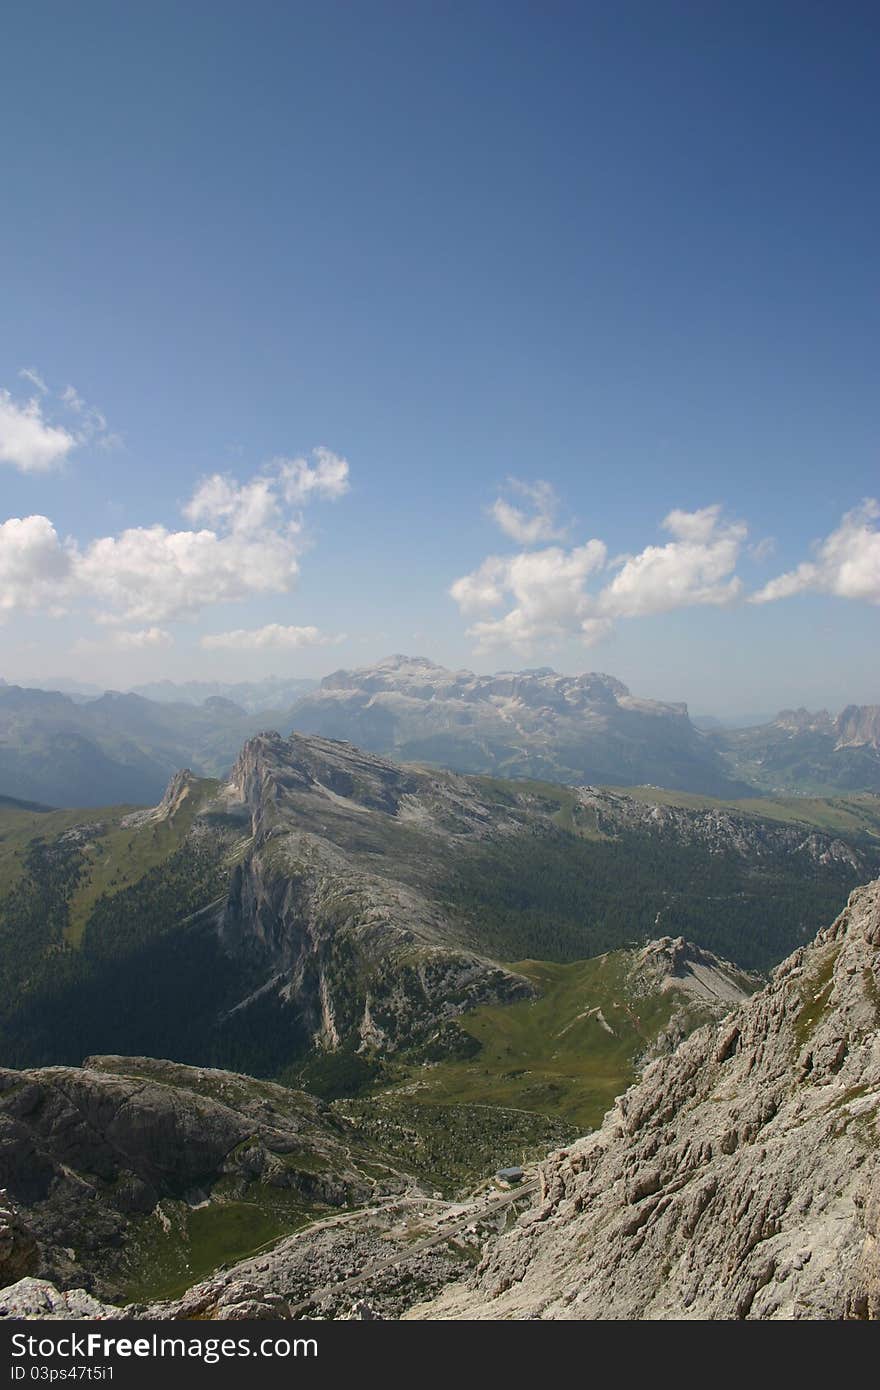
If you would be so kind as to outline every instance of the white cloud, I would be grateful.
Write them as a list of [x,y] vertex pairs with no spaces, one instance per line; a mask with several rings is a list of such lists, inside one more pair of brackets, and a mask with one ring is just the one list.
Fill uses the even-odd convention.
[[45,516],[34,515],[23,518],[11,518],[0,525],[0,613],[9,613],[18,609],[28,611],[44,608],[54,609],[66,599],[71,579],[73,555],[69,547],[62,544],[51,522]]
[[39,373],[34,368],[24,368],[19,371],[18,375],[29,382],[43,395],[48,394],[49,389],[45,381]]
[[301,456],[291,460],[280,459],[276,461],[285,501],[293,505],[302,505],[314,499],[323,498],[334,501],[349,491],[349,465],[347,460],[321,445],[312,450],[313,465]]
[[502,645],[526,646],[540,638],[559,638],[574,631],[587,640],[595,640],[596,628],[583,626],[593,618],[593,601],[585,589],[585,580],[605,565],[606,549],[602,541],[592,540],[582,546],[567,550],[557,547],[521,553],[510,557],[489,557],[477,571],[455,582],[450,592],[465,612],[489,611],[512,599],[512,606],[503,617],[478,621],[468,631],[482,647]]
[[[182,510],[190,521],[211,523],[198,529],[175,530],[159,524],[129,528],[118,534],[99,537],[81,547],[72,542],[62,543],[47,516],[11,519],[0,530],[0,609],[42,609],[81,601],[94,607],[99,624],[144,624],[142,631],[119,636],[119,646],[158,646],[167,638],[160,625],[171,620],[193,618],[210,606],[290,592],[299,572],[299,557],[304,545],[301,518],[285,509],[278,473],[273,476],[261,475],[241,483],[220,473],[202,480]],[[279,642],[292,640],[290,634],[307,630],[277,628]]]
[[51,423],[44,417],[41,403],[36,396],[22,403],[16,402],[7,390],[0,388],[0,462],[8,463],[22,472],[45,472],[61,465],[78,442],[75,435],[62,427]]
[[450,588],[450,593],[462,612],[466,614],[492,611],[503,602],[508,585],[510,558],[489,556],[477,570],[456,580]]
[[343,640],[342,635],[332,636],[323,634],[315,626],[285,626],[277,624],[271,624],[252,630],[240,629],[202,637],[201,646],[206,649],[254,650],[269,648],[296,648],[319,645],[330,645]]
[[609,617],[629,617],[656,614],[684,606],[729,603],[741,596],[742,583],[734,573],[748,531],[743,523],[722,523],[718,505],[690,513],[678,510],[670,512],[661,524],[675,539],[663,546],[648,546],[638,554],[624,560],[617,575],[598,597],[600,612]]
[[105,449],[115,447],[122,443],[121,437],[110,432],[107,420],[103,412],[87,403],[73,386],[68,384],[60,394],[59,398],[71,413],[77,417],[77,431],[76,438],[78,444],[94,443]]
[[193,617],[212,604],[237,601],[271,593],[285,593],[291,588],[299,569],[293,537],[277,532],[220,535],[211,530],[171,531],[160,525],[127,529],[116,537],[106,537],[93,541],[77,559],[76,576],[87,593],[105,606],[100,618],[105,621],[160,623],[168,620]]
[[770,535],[752,544],[748,548],[748,553],[755,564],[762,564],[772,556],[776,549],[776,539]]
[[880,604],[880,532],[876,524],[880,516],[880,501],[867,497],[860,506],[845,514],[838,528],[816,546],[816,561],[803,562],[795,569],[777,577],[752,596],[751,601],[760,605],[809,591],[831,594],[838,597]]
[[72,651],[82,655],[98,655],[105,654],[109,651],[149,651],[172,646],[174,641],[172,634],[156,626],[144,629],[116,631],[100,641],[88,638],[81,638],[73,644]]
[[564,533],[557,527],[555,519],[559,504],[557,496],[551,484],[541,480],[531,484],[515,479],[508,479],[508,487],[526,500],[530,508],[530,514],[501,497],[497,498],[489,512],[503,533],[521,545],[532,545],[560,539]]
[[113,446],[121,442],[118,436],[109,432],[106,419],[100,411],[88,405],[72,386],[67,386],[57,398],[63,408],[61,413],[68,416],[69,424],[58,423],[46,413],[49,388],[39,373],[33,368],[24,368],[18,374],[39,392],[26,401],[15,400],[7,390],[0,388],[0,462],[8,463],[24,472],[46,472],[63,464],[74,449],[86,444],[97,444],[104,448]]
[[260,477],[240,485],[226,475],[215,474],[202,480],[192,498],[182,509],[187,519],[193,522],[206,521],[212,524],[228,524],[233,532],[245,533],[264,529],[275,524],[279,515],[278,501],[275,495],[273,481],[267,477]]
[[[475,571],[456,580],[449,591],[465,615],[484,615],[467,630],[483,646],[529,646],[538,641],[575,637],[589,646],[609,636],[615,618],[654,614],[689,605],[730,603],[741,595],[741,582],[734,573],[747,532],[744,524],[723,521],[718,505],[691,512],[673,510],[662,523],[673,539],[663,546],[651,546],[614,562],[619,571],[612,580],[596,590],[589,582],[608,565],[605,543],[595,539],[571,550],[557,546],[505,556],[491,555]],[[505,605],[507,612],[494,616]]]

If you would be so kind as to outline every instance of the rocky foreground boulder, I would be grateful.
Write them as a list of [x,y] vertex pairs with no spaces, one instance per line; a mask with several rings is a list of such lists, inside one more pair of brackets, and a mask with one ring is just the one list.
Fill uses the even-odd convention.
[[694,1032],[672,1055],[655,1061],[609,1113],[600,1129],[551,1157],[543,1167],[542,1198],[508,1234],[490,1242],[472,1279],[411,1310],[407,1316],[424,1319],[880,1319],[880,884],[879,880],[853,893],[846,909],[832,925],[778,966],[769,985],[720,1023]]

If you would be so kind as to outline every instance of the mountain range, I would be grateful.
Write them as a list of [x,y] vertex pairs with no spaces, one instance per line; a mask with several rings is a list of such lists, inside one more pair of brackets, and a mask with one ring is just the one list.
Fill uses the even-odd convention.
[[745,794],[749,789],[731,777],[714,747],[689,721],[686,705],[657,702],[633,696],[623,683],[603,673],[563,676],[547,668],[481,677],[467,670],[450,671],[424,658],[394,656],[365,669],[335,672],[296,703],[291,713],[296,730],[349,740],[369,750],[405,761],[425,762],[461,771],[572,782],[626,785],[649,783],[717,795]]
[[745,729],[710,732],[710,739],[728,765],[732,775],[740,777],[765,793],[825,794],[855,790],[880,791],[880,706],[849,705],[834,718],[825,710],[811,712],[805,709],[783,710],[769,723]]
[[252,714],[220,696],[211,696],[199,706],[188,703],[161,703],[132,693],[106,692],[95,699],[81,700],[61,693],[0,685],[0,790],[5,796],[57,806],[100,806],[112,803],[134,805],[152,804],[160,798],[169,778],[179,767],[193,765],[206,775],[226,773],[243,741],[263,724],[265,713]]
[[57,806],[155,803],[174,770],[185,765],[203,777],[225,777],[244,739],[266,727],[343,739],[386,757],[464,772],[624,787],[650,785],[728,798],[770,793],[819,795],[853,791],[880,791],[879,707],[850,706],[834,720],[826,712],[784,711],[772,722],[736,730],[691,722],[685,706],[636,697],[616,678],[598,673],[564,677],[546,668],[484,676],[445,669],[426,659],[395,656],[360,670],[334,672],[319,684],[298,678],[231,684],[157,682],[126,693],[108,692],[95,696],[0,684],[0,795]]
[[[880,886],[854,887],[880,871],[880,810],[874,795],[726,801],[685,791],[580,787],[399,764],[340,739],[265,731],[246,739],[225,778],[176,771],[155,807],[48,810],[16,803],[0,806],[0,1189],[0,1315],[219,1317],[346,1316],[356,1288],[376,1317],[854,1317],[878,1315],[876,1115]],[[519,1157],[527,1180],[501,1197],[486,1176]]]

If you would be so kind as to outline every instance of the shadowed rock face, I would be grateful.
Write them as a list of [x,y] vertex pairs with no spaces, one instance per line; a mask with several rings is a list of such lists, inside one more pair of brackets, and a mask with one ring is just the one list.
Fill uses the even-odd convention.
[[522,1217],[512,1233],[489,1244],[472,1284],[454,1286],[409,1316],[431,1318],[879,1318],[880,1306],[880,880],[853,893],[846,911],[810,945],[785,960],[767,987],[718,1025],[694,1032],[672,1056],[654,1062],[607,1116],[601,1129],[548,1159],[544,1166],[542,1202]]
[[880,749],[880,706],[860,706],[850,705],[840,713],[835,722],[835,730],[837,737],[837,748],[850,747],[866,747],[875,750]]
[[[302,1045],[336,1048],[342,1043],[388,1051],[416,1042],[445,1021],[475,1004],[527,997],[533,991],[526,979],[484,957],[462,914],[451,914],[439,889],[457,860],[480,846],[500,846],[522,834],[525,847],[556,827],[529,783],[510,783],[503,803],[493,799],[479,779],[399,765],[340,740],[268,732],[251,739],[242,750],[223,795],[229,812],[250,817],[254,842],[235,872],[220,928],[224,949],[264,974],[262,992],[242,1000],[237,1009],[276,1006],[287,1010],[287,1027],[297,1027]],[[871,871],[862,854],[830,835],[726,809],[692,810],[650,803],[592,787],[567,791],[573,816],[581,816],[608,841],[624,833],[668,838],[709,855],[734,855],[746,862],[765,863],[788,859],[831,871],[843,866],[854,875]]]

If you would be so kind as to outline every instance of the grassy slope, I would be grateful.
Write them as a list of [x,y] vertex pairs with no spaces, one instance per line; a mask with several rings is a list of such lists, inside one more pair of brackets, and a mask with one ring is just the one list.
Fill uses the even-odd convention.
[[0,805],[0,897],[4,896],[20,877],[22,853],[32,839],[39,837],[50,840],[77,825],[100,820],[107,824],[118,824],[119,817],[136,808],[130,807],[116,807],[101,811],[72,809],[37,812]]
[[[451,1192],[501,1163],[547,1147],[599,1122],[613,1100],[635,1077],[637,1059],[669,1019],[676,1001],[668,995],[635,1000],[624,987],[629,953],[614,952],[594,959],[563,964],[525,960],[514,967],[539,985],[538,1000],[479,1009],[460,1019],[460,1027],[482,1046],[474,1058],[413,1067],[394,1089],[341,1107],[361,1127],[366,1141],[398,1155],[399,1162]],[[172,1296],[223,1261],[241,1258],[316,1215],[289,1194],[264,1189],[241,1199],[231,1195],[202,1209],[168,1203],[171,1239],[155,1218],[146,1218],[132,1233],[130,1297]],[[118,822],[131,808],[40,813],[0,808],[0,884],[5,891],[19,871],[16,857],[36,834],[48,839],[80,824],[102,820],[108,832],[86,850],[90,867],[72,898],[70,940],[75,944],[99,894],[120,892],[175,852],[191,826],[196,800],[192,797],[170,821],[124,830]],[[771,820],[796,822],[853,837],[880,838],[880,798],[869,794],[830,798],[776,798],[729,801],[652,788],[620,789],[639,799],[693,808],[728,807]],[[600,839],[591,813],[578,814],[572,790],[549,783],[476,779],[500,803],[525,789],[548,808],[560,828],[591,840]],[[213,784],[204,782],[204,797],[211,795]],[[599,1008],[611,1032],[596,1017]]]
[[[518,962],[513,968],[530,977],[542,992],[537,1000],[480,1008],[460,1018],[460,1027],[482,1045],[478,1054],[470,1059],[449,1061],[411,1069],[407,1081],[414,1099],[423,1102],[463,1102],[511,1107],[556,1116],[582,1128],[597,1125],[615,1097],[635,1079],[637,1058],[668,1023],[680,996],[667,993],[634,998],[626,979],[633,958],[631,952],[613,952],[591,960],[562,964],[532,961]],[[597,1017],[599,1009],[607,1027]]]
[[195,1283],[216,1271],[220,1266],[245,1259],[325,1214],[327,1209],[310,1207],[287,1192],[266,1188],[253,1200],[212,1201],[209,1205],[193,1207],[178,1201],[163,1201],[160,1206],[167,1228],[160,1224],[159,1216],[151,1215],[133,1223],[125,1241],[128,1272],[119,1285],[123,1301],[142,1302],[177,1298]]
[[698,810],[703,809],[722,808],[751,814],[761,819],[808,825],[823,831],[847,836],[880,839],[880,795],[868,792],[826,797],[760,797],[732,800],[726,800],[652,787],[613,787],[608,790],[646,802]]
[[113,896],[140,880],[149,870],[164,862],[181,846],[191,827],[198,808],[215,795],[219,784],[216,780],[202,779],[175,812],[165,819],[133,828],[122,828],[116,819],[108,834],[93,842],[86,850],[89,866],[71,900],[68,940],[72,945],[79,945],[85,925],[97,899],[103,894]]
[[30,841],[37,837],[50,841],[77,826],[101,823],[107,831],[82,847],[87,868],[70,899],[70,924],[65,938],[72,945],[79,946],[85,924],[97,899],[103,894],[113,896],[139,880],[151,869],[164,862],[183,842],[191,826],[198,806],[214,794],[219,783],[205,778],[172,816],[163,821],[134,828],[123,828],[119,822],[138,808],[126,805],[95,809],[69,809],[40,812],[0,807],[0,897],[4,897],[21,876],[23,853]]
[[545,781],[538,781],[530,779],[514,780],[485,776],[473,776],[468,779],[477,785],[486,798],[500,806],[512,806],[526,795],[534,798],[538,808],[550,814],[552,821],[562,829],[586,839],[597,840],[604,838],[598,829],[595,811],[578,805],[578,799],[575,791],[572,787]]

